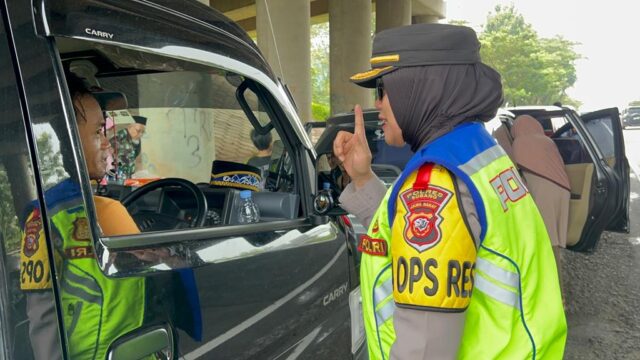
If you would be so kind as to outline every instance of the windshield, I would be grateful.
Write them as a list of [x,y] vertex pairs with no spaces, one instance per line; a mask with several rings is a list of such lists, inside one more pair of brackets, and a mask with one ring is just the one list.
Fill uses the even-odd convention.
[[[128,103],[127,108],[105,112],[112,121],[107,123],[107,134],[111,141],[115,159],[114,178],[119,179],[146,179],[176,177],[184,178],[196,183],[210,181],[212,163],[216,160],[245,164],[257,151],[251,138],[254,127],[235,95],[238,86],[244,79],[235,74],[222,71],[174,71],[99,78],[100,87],[125,94]],[[270,118],[260,107],[256,94],[247,88],[243,97],[260,126],[277,141],[277,133],[271,130]]]

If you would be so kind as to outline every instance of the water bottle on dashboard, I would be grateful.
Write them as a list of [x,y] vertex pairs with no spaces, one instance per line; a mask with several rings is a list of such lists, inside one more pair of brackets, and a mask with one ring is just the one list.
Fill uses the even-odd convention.
[[255,223],[259,222],[260,217],[259,210],[252,198],[252,192],[249,190],[240,191],[240,198],[241,203],[239,208],[238,221],[241,224],[251,223]]

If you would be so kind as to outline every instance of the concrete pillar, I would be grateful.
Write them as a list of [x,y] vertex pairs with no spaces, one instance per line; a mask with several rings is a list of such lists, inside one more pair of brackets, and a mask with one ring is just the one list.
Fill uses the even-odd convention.
[[[32,169],[30,158],[16,151],[11,157],[2,158],[2,162],[5,167],[6,172],[9,177],[9,182],[15,211],[18,213],[26,208],[28,202],[37,198],[37,194],[34,182],[28,180],[33,178],[34,175]],[[54,169],[45,169],[49,171]]]
[[355,85],[349,81],[349,77],[356,73],[370,68],[369,62],[371,55],[371,0],[329,0],[330,42],[330,75],[331,113],[335,114],[352,110],[355,104],[360,104],[365,108],[373,107],[373,92]]
[[311,110],[310,33],[310,1],[272,0],[256,0],[256,22],[258,46],[276,74],[287,84],[295,100],[300,118],[304,122],[311,120]]
[[412,24],[429,23],[437,23],[440,19],[444,19],[446,16],[446,3],[442,0],[412,0]]
[[412,16],[412,24],[429,23],[436,23],[439,21],[440,17],[435,15],[415,15],[417,16]]
[[411,24],[411,0],[376,0],[375,10],[376,16],[376,33],[377,33],[383,30]]

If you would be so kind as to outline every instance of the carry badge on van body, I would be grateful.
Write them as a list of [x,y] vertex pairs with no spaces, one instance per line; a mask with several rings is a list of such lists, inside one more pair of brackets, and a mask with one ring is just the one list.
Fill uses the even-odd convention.
[[445,206],[452,196],[452,192],[437,186],[430,185],[427,189],[415,189],[411,188],[402,193],[400,197],[403,204],[407,212],[404,217],[405,219],[404,238],[407,243],[415,249],[420,252],[430,249],[438,243],[442,237],[440,225],[443,220],[441,215],[441,211]]

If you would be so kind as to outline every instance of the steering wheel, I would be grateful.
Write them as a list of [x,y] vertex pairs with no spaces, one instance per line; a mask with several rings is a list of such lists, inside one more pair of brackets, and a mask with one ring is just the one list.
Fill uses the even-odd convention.
[[[192,221],[186,224],[191,228],[203,226],[205,221],[208,208],[206,198],[201,189],[191,182],[187,180],[179,178],[166,178],[151,182],[133,191],[125,196],[120,202],[129,210],[132,204],[142,197],[151,192],[160,188],[171,187],[177,187],[188,191],[196,199],[196,213]],[[183,220],[157,212],[144,211],[132,215],[135,221],[143,231],[155,228],[159,228],[163,230],[170,229],[181,228],[186,222]]]

